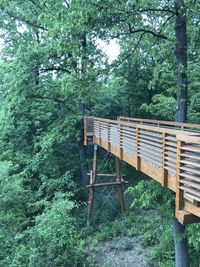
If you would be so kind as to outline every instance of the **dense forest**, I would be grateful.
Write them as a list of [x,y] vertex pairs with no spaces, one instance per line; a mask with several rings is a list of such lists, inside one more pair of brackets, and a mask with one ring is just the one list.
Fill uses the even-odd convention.
[[[89,230],[86,226],[87,191],[85,188],[87,171],[91,167],[92,151],[83,145],[83,117],[89,115],[110,118],[120,116],[181,121],[200,123],[200,2],[196,0],[154,0],[150,1],[140,0],[47,0],[0,0],[0,33],[1,47],[0,58],[1,62],[0,71],[0,191],[0,266],[95,266],[93,259],[89,252],[88,244],[97,250],[99,242],[121,235],[135,236],[139,235],[143,245],[152,247],[149,263],[153,266],[174,266],[175,259],[173,242],[172,223],[174,212],[174,195],[128,166],[123,166],[127,176],[131,179],[137,176],[142,180],[128,190],[130,206],[124,219],[107,209]],[[198,266],[200,259],[200,228],[198,224],[186,226],[186,232],[191,266]],[[119,46],[120,53],[111,63],[105,49],[112,42]],[[151,215],[151,220],[146,219]]]

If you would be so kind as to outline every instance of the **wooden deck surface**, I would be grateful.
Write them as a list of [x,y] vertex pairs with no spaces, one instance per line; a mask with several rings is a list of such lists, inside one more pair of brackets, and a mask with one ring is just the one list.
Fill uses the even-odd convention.
[[120,117],[116,120],[112,120],[93,117],[87,117],[84,122],[85,140],[85,145],[96,144],[100,146],[109,152],[117,156],[122,160],[128,163],[140,171],[146,174],[150,177],[161,183],[161,185],[167,187],[176,193],[176,216],[181,223],[186,224],[200,221],[200,125],[196,124],[191,124],[160,121],[134,119],[132,118]]

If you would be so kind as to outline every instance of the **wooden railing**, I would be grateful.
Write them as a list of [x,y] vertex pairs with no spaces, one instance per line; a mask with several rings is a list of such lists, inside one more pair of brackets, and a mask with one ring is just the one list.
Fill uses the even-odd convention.
[[182,123],[170,121],[152,120],[147,119],[143,119],[124,117],[120,116],[119,118],[118,116],[118,120],[122,121],[127,122],[138,124],[148,125],[160,127],[164,128],[168,128],[182,130],[191,131],[200,132],[200,125],[198,124]]
[[176,192],[176,217],[183,223],[192,222],[197,220],[190,216],[191,214],[200,217],[200,164],[200,133],[198,133],[200,125],[183,124],[158,121],[143,120],[127,118],[118,117],[118,120],[112,120],[93,117],[89,117],[85,119],[85,145],[92,144],[97,144],[118,157],[159,182],[164,186]]

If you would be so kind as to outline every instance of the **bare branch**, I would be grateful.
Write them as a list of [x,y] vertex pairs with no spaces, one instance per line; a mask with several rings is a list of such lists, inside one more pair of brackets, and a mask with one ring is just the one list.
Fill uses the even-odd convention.
[[154,8],[149,8],[145,9],[140,9],[139,11],[140,13],[145,12],[168,12],[174,14],[174,11],[170,9],[162,8],[164,9]]
[[66,7],[70,8],[70,5],[68,1],[66,0],[64,0],[64,3],[68,6]]
[[[172,14],[172,15],[168,17],[164,23],[163,23],[159,32],[160,35],[163,29],[172,17],[174,17],[174,14]],[[159,38],[157,38],[154,44],[154,46],[157,42]]]
[[29,0],[29,2],[30,2],[41,10],[42,10],[42,7],[34,0]]
[[69,74],[70,74],[72,73],[68,70],[64,68],[58,67],[51,67],[47,68],[43,68],[39,70],[44,73],[50,71],[60,71],[65,72]]
[[119,63],[115,65],[113,70],[111,73],[111,75],[114,70],[115,69],[117,68],[125,61],[135,52],[139,45],[143,37],[146,33],[147,32],[143,32],[140,36],[137,43],[136,44],[130,53],[125,56]]
[[58,104],[62,105],[66,108],[67,108],[68,111],[73,112],[74,112],[72,108],[69,107],[69,105],[67,105],[67,101],[65,100],[53,97],[44,96],[40,95],[31,94],[29,97],[33,99],[42,100],[46,101],[44,100],[46,100],[58,103]]
[[151,30],[143,29],[139,29],[133,30],[129,28],[129,30],[131,34],[134,33],[142,32],[151,34],[152,35],[155,37],[164,39],[168,39],[167,36],[163,35],[164,34],[157,33]]

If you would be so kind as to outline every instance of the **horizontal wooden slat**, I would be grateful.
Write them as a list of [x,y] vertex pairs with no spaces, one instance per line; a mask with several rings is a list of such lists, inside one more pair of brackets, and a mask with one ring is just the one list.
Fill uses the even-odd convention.
[[[186,185],[188,185],[196,189],[200,189],[200,184],[189,181],[185,179],[181,179],[180,178],[179,183]],[[199,191],[199,195],[200,197],[200,193]]]
[[193,173],[199,175],[199,170],[193,169],[187,166],[181,166],[177,168],[181,169],[179,170],[183,170],[186,171],[190,173]]
[[139,139],[139,144],[148,144],[154,147],[162,148],[162,144],[156,143],[157,142],[152,142],[147,140],[141,139]]
[[192,166],[198,168],[200,168],[200,163],[198,163],[188,160],[180,160],[180,163],[183,164],[188,165],[192,167]]
[[153,142],[155,142],[161,144],[162,144],[162,140],[158,139],[154,137],[150,137],[146,135],[140,134],[139,137],[140,140],[149,140]]
[[140,130],[139,134],[142,135],[144,135],[154,137],[158,139],[163,139],[163,138],[162,134],[159,134],[155,132],[151,132],[142,130]]
[[162,161],[162,157],[160,155],[160,158],[155,155],[151,153],[148,154],[143,152],[139,152],[139,156],[143,156],[144,157],[148,160],[149,158],[149,162],[151,160],[155,161],[155,163],[159,164],[160,163],[161,165]]
[[200,183],[200,177],[190,174],[186,173],[187,172],[181,173],[181,171],[179,175],[182,177],[186,177],[185,178],[193,180]]
[[190,158],[191,159],[195,159],[200,161],[200,153],[199,155],[196,153],[191,153],[193,154],[189,153],[181,153],[181,157]]
[[155,156],[155,157],[160,158],[158,157],[162,158],[162,152],[160,151],[158,151],[153,148],[152,148],[150,151],[148,147],[143,146],[139,146],[138,150],[139,154],[141,152],[148,154],[146,155],[151,154]]
[[200,148],[199,148],[195,146],[192,146],[186,145],[182,147],[181,146],[181,150],[182,150],[185,151],[183,150],[187,151],[200,153]]
[[193,194],[198,197],[199,197],[199,193],[195,190],[190,188],[191,187],[185,186],[179,186],[180,189],[186,192],[192,193]]
[[198,197],[191,193],[187,193],[187,196],[188,194],[191,199],[192,197],[192,199],[197,201],[200,202],[200,197]]

